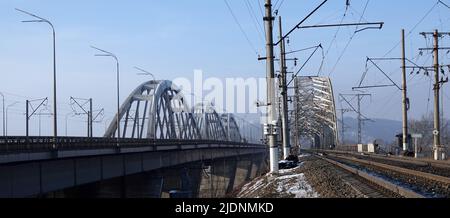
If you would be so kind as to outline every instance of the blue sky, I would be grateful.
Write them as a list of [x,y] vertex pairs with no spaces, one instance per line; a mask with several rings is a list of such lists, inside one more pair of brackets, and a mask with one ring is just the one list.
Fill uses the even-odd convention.
[[[57,37],[59,102],[60,106],[60,132],[64,132],[64,115],[72,111],[68,104],[70,96],[94,99],[95,108],[107,108],[107,118],[112,116],[115,103],[115,82],[114,65],[111,59],[94,57],[95,52],[88,46],[94,45],[116,53],[120,57],[121,67],[122,99],[139,84],[148,79],[137,75],[133,67],[138,66],[153,72],[158,79],[173,79],[179,77],[191,77],[194,69],[202,69],[206,77],[264,77],[266,64],[257,61],[257,55],[252,46],[263,56],[264,43],[258,27],[262,21],[260,14],[261,0],[249,0],[251,6],[249,11],[244,0],[228,0],[233,12],[239,20],[252,45],[247,42],[223,0],[158,0],[124,1],[104,0],[90,1],[86,0],[70,1],[42,0],[1,0],[0,5],[0,92],[7,93],[7,104],[20,101],[10,112],[10,134],[22,134],[24,125],[23,112],[25,99],[51,96],[52,88],[51,36],[49,27],[44,24],[20,23],[29,18],[13,9],[24,9],[51,20],[56,27]],[[403,0],[392,1],[382,0],[370,0],[363,21],[382,21],[386,23],[382,30],[369,30],[358,33],[333,72],[333,68],[355,28],[341,28],[338,33],[336,28],[326,29],[298,30],[292,34],[288,49],[298,49],[322,43],[325,49],[331,48],[326,56],[322,75],[331,75],[336,93],[351,93],[351,87],[356,85],[365,67],[366,56],[380,57],[400,41],[400,28],[405,28],[408,33],[435,4],[434,0],[411,1]],[[431,31],[436,28],[449,31],[450,9],[438,4],[407,38],[407,55],[412,59],[418,55],[417,48],[427,46],[426,40],[417,33],[424,31]],[[400,120],[400,93],[392,88],[372,90],[373,98],[366,101],[363,108],[365,114],[370,117],[381,117]],[[432,101],[428,102],[429,79],[421,75],[410,78],[411,116],[418,117],[431,110]],[[278,13],[283,16],[285,30],[290,29],[321,1],[317,0],[310,1],[284,0]],[[310,19],[307,24],[339,23],[345,11],[345,0],[331,0]],[[355,22],[359,20],[367,0],[352,0],[343,22]],[[379,64],[390,73],[396,82],[400,82],[400,62],[387,62]],[[302,73],[306,75],[315,75],[322,59],[319,53],[312,60]],[[83,134],[84,123],[77,118],[69,118],[71,134]],[[380,73],[371,68],[368,77],[369,81],[385,81]],[[445,106],[450,102],[449,85],[446,85],[444,98]],[[428,53],[416,60],[429,66]],[[396,57],[400,56],[400,46],[387,56]],[[99,135],[104,129],[104,124],[97,124],[95,130]],[[51,127],[50,118],[42,117],[42,124]],[[37,119],[33,119],[32,133],[37,134]],[[301,53],[295,56],[305,61],[309,53]],[[450,45],[450,37],[442,38],[442,45]],[[448,56],[444,53],[441,58],[442,63],[448,63]],[[51,128],[44,128],[43,134],[50,134]],[[252,18],[252,12],[258,17],[258,23]]]

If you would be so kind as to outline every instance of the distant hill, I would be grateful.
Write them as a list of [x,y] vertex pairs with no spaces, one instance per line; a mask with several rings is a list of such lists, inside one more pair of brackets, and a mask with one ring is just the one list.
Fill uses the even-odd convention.
[[[390,144],[396,140],[395,135],[401,133],[402,129],[402,122],[398,121],[383,119],[373,119],[374,122],[363,122],[362,135],[363,133],[362,142],[367,143],[371,142],[376,139],[378,140],[382,139],[384,143]],[[349,117],[345,117],[344,121],[346,128],[345,135],[345,139],[346,143],[356,143],[357,139],[358,125],[357,119]],[[341,128],[339,131],[341,132]]]
[[[401,133],[402,122],[393,120],[383,119],[374,119],[373,118],[374,122],[364,122],[363,129],[363,143],[369,143],[376,139],[383,144],[390,144],[396,141],[395,135]],[[358,125],[357,118],[345,117],[345,124],[347,128],[345,134],[345,139],[346,143],[351,143],[355,144],[357,140],[357,129]],[[260,114],[235,114],[239,125],[241,124],[243,119],[247,122],[249,122],[256,126],[260,125],[260,121],[261,119]],[[246,129],[241,130],[247,134],[249,134],[249,129]],[[339,134],[341,134],[341,130],[339,128]],[[254,132],[251,134],[255,134]],[[381,138],[382,142],[380,140]]]

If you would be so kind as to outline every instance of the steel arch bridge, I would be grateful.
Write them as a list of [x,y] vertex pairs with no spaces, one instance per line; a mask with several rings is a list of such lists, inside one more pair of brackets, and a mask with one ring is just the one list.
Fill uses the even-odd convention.
[[[200,104],[193,108],[189,107],[180,89],[174,85],[171,81],[164,80],[162,81],[149,81],[142,84],[134,90],[120,107],[119,114],[121,134],[120,138],[143,139],[172,139],[195,140],[210,140],[221,141],[242,142],[243,139],[236,121],[232,114],[220,114],[215,111],[213,107]],[[104,135],[106,138],[113,138],[117,137],[117,113]]]
[[297,127],[297,136],[293,137],[302,137],[314,139],[314,146],[317,148],[328,148],[333,145],[337,146],[338,142],[338,132],[336,110],[333,89],[331,79],[327,77],[314,77],[297,77],[295,80],[295,84],[294,115],[295,119],[291,124],[291,128],[294,129]]

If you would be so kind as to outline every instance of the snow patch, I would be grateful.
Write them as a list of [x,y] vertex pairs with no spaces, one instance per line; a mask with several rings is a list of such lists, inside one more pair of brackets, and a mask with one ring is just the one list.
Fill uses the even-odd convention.
[[281,194],[294,195],[295,195],[295,198],[317,198],[319,197],[318,193],[314,191],[312,187],[307,183],[305,176],[302,172],[301,174],[288,175],[279,177],[277,179],[277,192]]
[[238,195],[240,197],[245,197],[252,196],[258,199],[261,195],[257,193],[263,193],[271,189],[275,191],[274,195],[277,195],[281,197],[293,196],[296,198],[318,198],[319,194],[308,183],[304,174],[302,173],[297,173],[302,164],[301,162],[297,168],[288,169],[280,170],[278,175],[274,175],[269,173],[254,182],[247,184],[243,187]]

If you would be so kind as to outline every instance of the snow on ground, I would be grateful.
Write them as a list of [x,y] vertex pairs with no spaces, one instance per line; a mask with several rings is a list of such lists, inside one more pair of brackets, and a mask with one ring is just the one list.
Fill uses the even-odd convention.
[[302,172],[301,174],[288,175],[286,176],[278,177],[276,183],[277,181],[277,192],[281,193],[283,195],[294,195],[296,199],[297,198],[315,198],[319,197],[318,193],[314,191],[312,187],[307,183],[305,176]]
[[254,183],[249,183],[244,186],[243,187],[239,193],[238,196],[248,196],[253,193],[261,189],[264,185],[268,185],[264,183],[265,178],[261,178]]
[[314,191],[312,187],[307,183],[304,173],[296,173],[301,166],[301,165],[295,168],[284,170],[280,170],[280,176],[275,178],[276,188],[277,192],[283,195],[292,195],[296,198],[315,198],[319,197],[318,193]]
[[308,198],[316,198],[320,196],[308,183],[304,174],[298,172],[302,164],[297,167],[292,169],[280,170],[278,175],[267,174],[264,176],[248,184],[243,187],[237,197],[242,197],[246,198],[251,197],[255,198],[268,197],[281,197]]
[[297,157],[302,158],[308,157],[311,155],[309,154],[302,154]]

